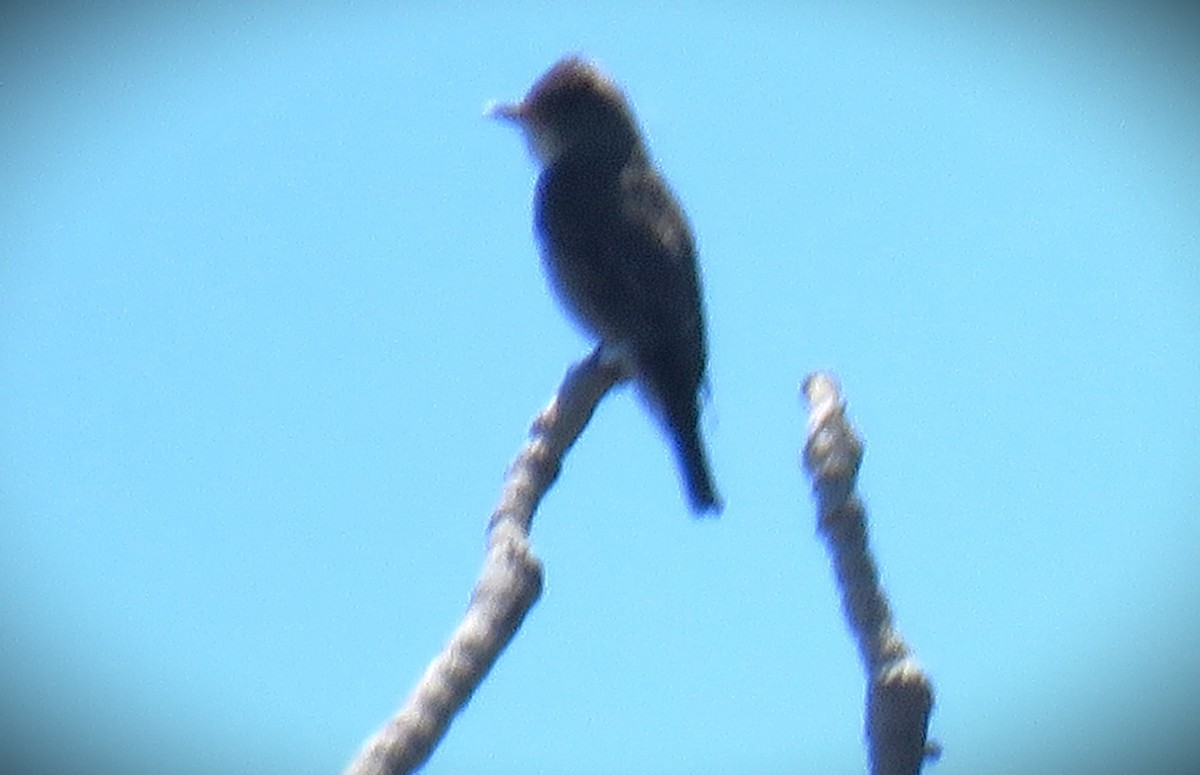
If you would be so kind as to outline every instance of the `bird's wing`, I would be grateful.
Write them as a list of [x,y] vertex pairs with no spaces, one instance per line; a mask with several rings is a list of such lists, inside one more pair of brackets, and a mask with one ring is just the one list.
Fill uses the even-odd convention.
[[647,325],[657,330],[665,337],[703,335],[700,311],[700,290],[693,237],[685,215],[661,176],[654,169],[638,165],[625,170],[621,176],[621,218],[626,225],[620,232],[628,236],[612,246],[612,260],[627,266],[629,292],[640,297],[639,307],[648,313]]

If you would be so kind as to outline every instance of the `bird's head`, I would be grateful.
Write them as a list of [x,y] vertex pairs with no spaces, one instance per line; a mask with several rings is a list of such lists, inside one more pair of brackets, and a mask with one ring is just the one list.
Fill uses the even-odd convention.
[[627,155],[641,149],[639,131],[627,101],[614,82],[588,61],[578,56],[570,56],[557,62],[533,85],[522,101],[515,103],[493,103],[486,108],[485,115],[515,123],[523,132],[533,155],[542,166],[548,167],[570,150],[587,147],[606,153]]

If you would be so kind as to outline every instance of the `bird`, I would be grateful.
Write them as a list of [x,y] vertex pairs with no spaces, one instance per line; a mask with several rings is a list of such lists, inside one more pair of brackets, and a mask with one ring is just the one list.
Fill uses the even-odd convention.
[[633,378],[638,390],[671,440],[693,514],[717,516],[725,506],[716,489],[700,429],[701,397],[707,394],[707,346],[701,283],[693,234],[682,207],[653,162],[630,103],[614,81],[581,55],[568,55],[549,68],[518,103],[491,103],[484,113],[519,127],[540,170],[534,196],[534,226],[549,284],[570,317],[598,343],[597,352],[608,362],[616,362]]

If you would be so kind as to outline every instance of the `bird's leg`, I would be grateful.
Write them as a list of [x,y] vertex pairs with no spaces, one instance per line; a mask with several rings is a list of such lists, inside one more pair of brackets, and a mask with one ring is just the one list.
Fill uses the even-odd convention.
[[623,382],[632,379],[635,375],[634,361],[631,350],[627,345],[610,343],[600,341],[588,358],[596,361],[598,365],[607,370],[620,371],[619,381]]

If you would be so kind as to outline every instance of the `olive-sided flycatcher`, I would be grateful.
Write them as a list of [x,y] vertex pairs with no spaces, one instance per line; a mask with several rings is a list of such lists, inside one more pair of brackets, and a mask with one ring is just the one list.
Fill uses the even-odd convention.
[[490,106],[488,114],[517,123],[542,169],[535,193],[534,220],[549,281],[568,312],[600,343],[602,357],[622,362],[669,433],[683,472],[692,509],[698,514],[719,512],[723,506],[714,486],[699,430],[700,396],[706,369],[706,338],[699,277],[692,234],[681,208],[651,160],[630,106],[615,83],[583,58],[569,57],[558,62],[535,83],[521,102]]

